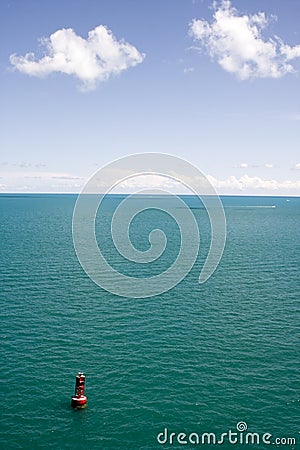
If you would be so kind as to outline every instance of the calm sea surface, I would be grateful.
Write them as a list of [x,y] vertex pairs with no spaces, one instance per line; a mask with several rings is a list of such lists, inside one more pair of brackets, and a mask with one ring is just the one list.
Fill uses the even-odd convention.
[[[1,386],[0,449],[99,449],[218,448],[218,444],[180,445],[177,439],[178,433],[192,434],[214,433],[219,440],[221,433],[237,432],[237,422],[246,422],[248,429],[244,432],[271,433],[270,443],[274,443],[276,438],[296,438],[296,444],[278,446],[278,448],[300,448],[299,332],[300,260],[300,198],[252,197],[223,197],[227,223],[227,243],[221,263],[214,274],[206,283],[199,285],[198,278],[209,244],[208,223],[205,211],[195,206],[193,197],[186,198],[202,230],[200,254],[191,272],[179,285],[164,294],[146,299],[131,299],[114,296],[94,284],[82,269],[76,257],[72,240],[72,216],[76,195],[0,195],[0,242]],[[151,210],[136,218],[132,225],[132,241],[141,249],[146,248],[149,231],[158,224],[173,241],[171,248],[167,248],[160,265],[147,266],[149,276],[165,269],[174,259],[179,240],[176,227],[164,213]],[[106,203],[106,221],[97,227],[97,239],[107,257],[117,258],[109,233],[109,219],[120,198],[112,196]],[[75,375],[78,370],[86,372],[87,409],[74,412],[70,407],[70,399],[74,389]],[[231,444],[227,440],[219,448],[277,448],[276,444]],[[133,272],[137,269],[121,261],[118,268]],[[167,432],[168,443],[161,445],[156,438],[160,432],[162,442]],[[174,443],[170,444],[170,433],[176,433]]]

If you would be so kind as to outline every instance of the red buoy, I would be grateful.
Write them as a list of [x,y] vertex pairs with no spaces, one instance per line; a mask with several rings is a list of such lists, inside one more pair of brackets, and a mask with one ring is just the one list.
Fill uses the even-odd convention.
[[87,399],[84,392],[85,388],[85,377],[84,373],[80,372],[78,372],[76,376],[75,393],[71,401],[71,406],[75,409],[81,409],[86,407]]

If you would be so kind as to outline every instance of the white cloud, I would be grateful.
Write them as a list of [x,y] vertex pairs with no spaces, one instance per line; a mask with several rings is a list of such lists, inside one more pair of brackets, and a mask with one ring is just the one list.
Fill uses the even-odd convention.
[[[80,192],[87,180],[87,177],[65,172],[27,171],[7,172],[3,171],[0,175],[1,181],[0,191],[11,192]],[[250,176],[246,174],[240,177],[232,175],[224,179],[219,179],[211,175],[207,175],[207,178],[219,194],[266,195],[300,195],[300,180],[287,180],[281,181],[274,179],[264,179],[257,176]],[[188,178],[176,173],[172,174],[172,178],[152,173],[135,176],[125,179],[114,188],[110,193],[130,193],[145,189],[153,191],[153,195],[160,189],[175,193],[186,194],[190,194],[194,193],[187,187],[196,183],[201,190],[201,177],[198,181],[192,178]],[[95,192],[103,192],[101,188],[103,187],[100,183]],[[300,162],[294,167],[300,169]],[[122,173],[120,173],[120,179],[122,179]]]
[[286,45],[282,43],[281,52],[285,55],[287,60],[291,60],[300,57],[300,44],[297,45],[293,47]]
[[271,163],[267,163],[263,166],[266,168],[270,169],[274,167],[275,166]]
[[249,164],[247,163],[242,163],[238,166],[241,168],[248,168],[249,166]]
[[64,172],[53,172],[34,170],[36,171],[27,171],[3,171],[0,178],[3,179],[2,191],[11,192],[78,192],[82,187],[86,178],[79,176]]
[[105,81],[111,76],[119,73],[142,62],[146,55],[140,53],[135,47],[123,40],[117,41],[111,31],[103,25],[99,25],[88,33],[88,38],[85,39],[75,33],[72,28],[66,29],[61,29],[51,34],[49,38],[45,38],[40,41],[45,45],[47,50],[45,55],[36,61],[34,53],[28,53],[24,56],[18,56],[14,54],[10,56],[10,61],[13,66],[21,72],[29,75],[41,77],[46,76],[53,72],[61,72],[70,75],[74,75],[82,81],[84,89],[94,89],[97,82]]
[[221,188],[227,188],[242,191],[250,189],[255,190],[259,190],[264,189],[269,191],[288,190],[296,190],[300,192],[300,181],[294,181],[288,180],[282,181],[274,180],[265,180],[257,176],[251,177],[247,175],[244,175],[239,178],[231,176],[224,180],[219,180],[210,175],[206,176],[216,189]]
[[296,163],[294,167],[294,169],[300,170],[300,163]]
[[269,20],[263,12],[252,15],[240,15],[236,9],[232,6],[230,0],[220,0],[222,1],[213,3],[214,12],[212,24],[205,20],[198,19],[194,19],[189,27],[189,34],[207,50],[211,58],[216,60],[224,70],[236,74],[240,79],[244,80],[252,78],[279,78],[288,73],[294,72],[294,68],[290,61],[296,58],[300,57],[300,44],[293,47],[284,44],[282,40],[275,36],[265,41],[262,36],[262,31],[268,24]]
[[151,174],[138,175],[128,178],[120,183],[118,187],[122,189],[132,188],[149,189],[147,188],[162,189],[167,189],[173,186],[179,184],[169,177],[150,173]]

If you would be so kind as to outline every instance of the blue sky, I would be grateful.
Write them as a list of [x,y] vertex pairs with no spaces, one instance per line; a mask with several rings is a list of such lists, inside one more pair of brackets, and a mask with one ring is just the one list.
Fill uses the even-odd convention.
[[9,0],[0,3],[1,33],[0,71],[1,75],[1,129],[0,192],[79,192],[82,186],[97,169],[115,159],[129,154],[145,152],[162,152],[185,158],[207,175],[220,194],[300,195],[300,4],[298,0],[238,0],[213,2],[206,0],[42,0]]

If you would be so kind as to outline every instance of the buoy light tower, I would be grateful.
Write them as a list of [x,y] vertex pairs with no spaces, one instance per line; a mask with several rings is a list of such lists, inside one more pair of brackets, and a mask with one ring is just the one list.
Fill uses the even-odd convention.
[[85,377],[84,373],[80,372],[78,372],[76,376],[75,391],[75,393],[71,401],[71,406],[75,409],[81,409],[86,407],[87,402],[87,398],[84,391],[85,389]]

